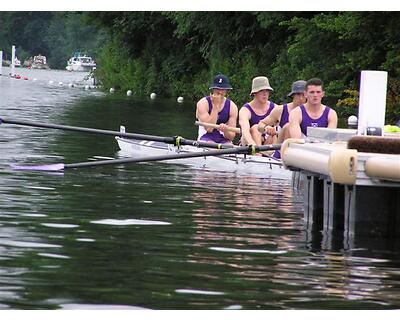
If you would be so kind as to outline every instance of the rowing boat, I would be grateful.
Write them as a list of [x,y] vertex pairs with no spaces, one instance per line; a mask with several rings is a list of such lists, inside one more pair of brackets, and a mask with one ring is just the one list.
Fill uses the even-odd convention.
[[[174,160],[167,160],[162,162],[182,164],[199,168],[204,168],[217,171],[232,172],[243,174],[259,175],[266,177],[281,179],[291,179],[292,173],[284,168],[282,161],[269,157],[238,154],[229,155],[213,156]],[[206,151],[210,149],[188,145],[178,147],[167,143],[154,141],[142,140],[120,137],[116,137],[120,150],[121,157],[141,157],[150,155],[159,156],[165,155]],[[121,126],[120,131],[125,133],[125,128]]]

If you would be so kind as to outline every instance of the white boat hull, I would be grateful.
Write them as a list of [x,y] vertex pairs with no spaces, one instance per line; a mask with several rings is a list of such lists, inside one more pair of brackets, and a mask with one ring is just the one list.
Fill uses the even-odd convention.
[[93,68],[97,66],[96,65],[95,61],[90,57],[85,55],[83,55],[80,53],[75,53],[74,56],[69,59],[67,63],[66,69],[69,71],[85,72],[89,72],[93,70]]
[[66,69],[69,71],[84,72],[88,72],[92,71],[93,67],[97,66],[94,64],[82,65],[84,64],[71,64],[66,67]]
[[[162,161],[177,164],[183,164],[200,168],[206,168],[210,170],[229,172],[234,172],[242,174],[261,175],[264,177],[271,177],[281,179],[291,179],[292,175],[291,171],[285,169],[281,161],[267,157],[254,156],[238,154],[239,155],[229,155],[201,157]],[[121,156],[128,157],[158,156],[172,154],[207,151],[207,149],[191,146],[183,146],[179,148],[172,145],[160,142],[131,139],[116,137],[120,149]]]

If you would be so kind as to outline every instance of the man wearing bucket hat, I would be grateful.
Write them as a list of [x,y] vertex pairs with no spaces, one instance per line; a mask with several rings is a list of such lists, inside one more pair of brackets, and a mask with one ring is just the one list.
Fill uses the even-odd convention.
[[[282,143],[285,139],[289,138],[289,114],[293,109],[302,104],[306,102],[304,94],[305,89],[306,85],[306,81],[302,80],[297,81],[293,82],[291,91],[288,95],[288,97],[292,98],[292,102],[285,104],[277,106],[273,109],[269,116],[263,119],[259,122],[258,129],[260,133],[266,133],[272,135],[276,133],[276,126],[278,130],[278,143]],[[279,157],[278,153],[276,152],[276,156]]]
[[305,91],[305,95],[307,102],[292,110],[289,115],[289,132],[291,138],[303,138],[307,136],[307,127],[318,127],[337,128],[338,117],[335,111],[327,106],[322,104],[322,98],[324,97],[323,82],[317,78],[312,78],[307,81]]
[[273,89],[270,85],[267,77],[263,76],[257,76],[252,81],[251,96],[254,98],[249,102],[243,105],[239,112],[239,123],[242,133],[241,144],[246,145],[260,145],[268,143],[274,143],[274,137],[262,135],[258,130],[258,123],[263,119],[269,115],[276,105],[269,100],[269,96]]
[[211,141],[218,143],[231,143],[236,134],[235,132],[228,130],[228,127],[236,127],[238,112],[238,108],[234,102],[226,98],[227,91],[232,89],[228,77],[222,74],[217,74],[209,88],[211,92],[209,96],[204,97],[198,101],[196,109],[196,118],[201,122],[213,125],[218,125],[219,128],[199,126],[198,136],[198,140]]

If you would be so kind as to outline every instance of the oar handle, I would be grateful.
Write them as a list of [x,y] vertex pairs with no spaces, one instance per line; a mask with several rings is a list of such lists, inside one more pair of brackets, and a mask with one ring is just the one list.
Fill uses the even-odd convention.
[[[200,126],[209,127],[217,129],[219,128],[219,125],[211,123],[203,122],[199,121],[195,121],[195,125]],[[241,129],[240,128],[227,126],[227,130],[233,132],[240,134],[241,133]]]

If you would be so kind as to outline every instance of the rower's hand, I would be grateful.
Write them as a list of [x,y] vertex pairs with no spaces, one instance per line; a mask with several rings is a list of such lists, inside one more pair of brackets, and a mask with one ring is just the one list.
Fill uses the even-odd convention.
[[221,123],[220,125],[219,123],[219,129],[217,130],[224,132],[226,132],[228,127],[225,123]]
[[272,126],[266,126],[265,130],[264,130],[266,134],[269,134],[267,135],[271,136],[277,135],[277,132],[276,127]]

